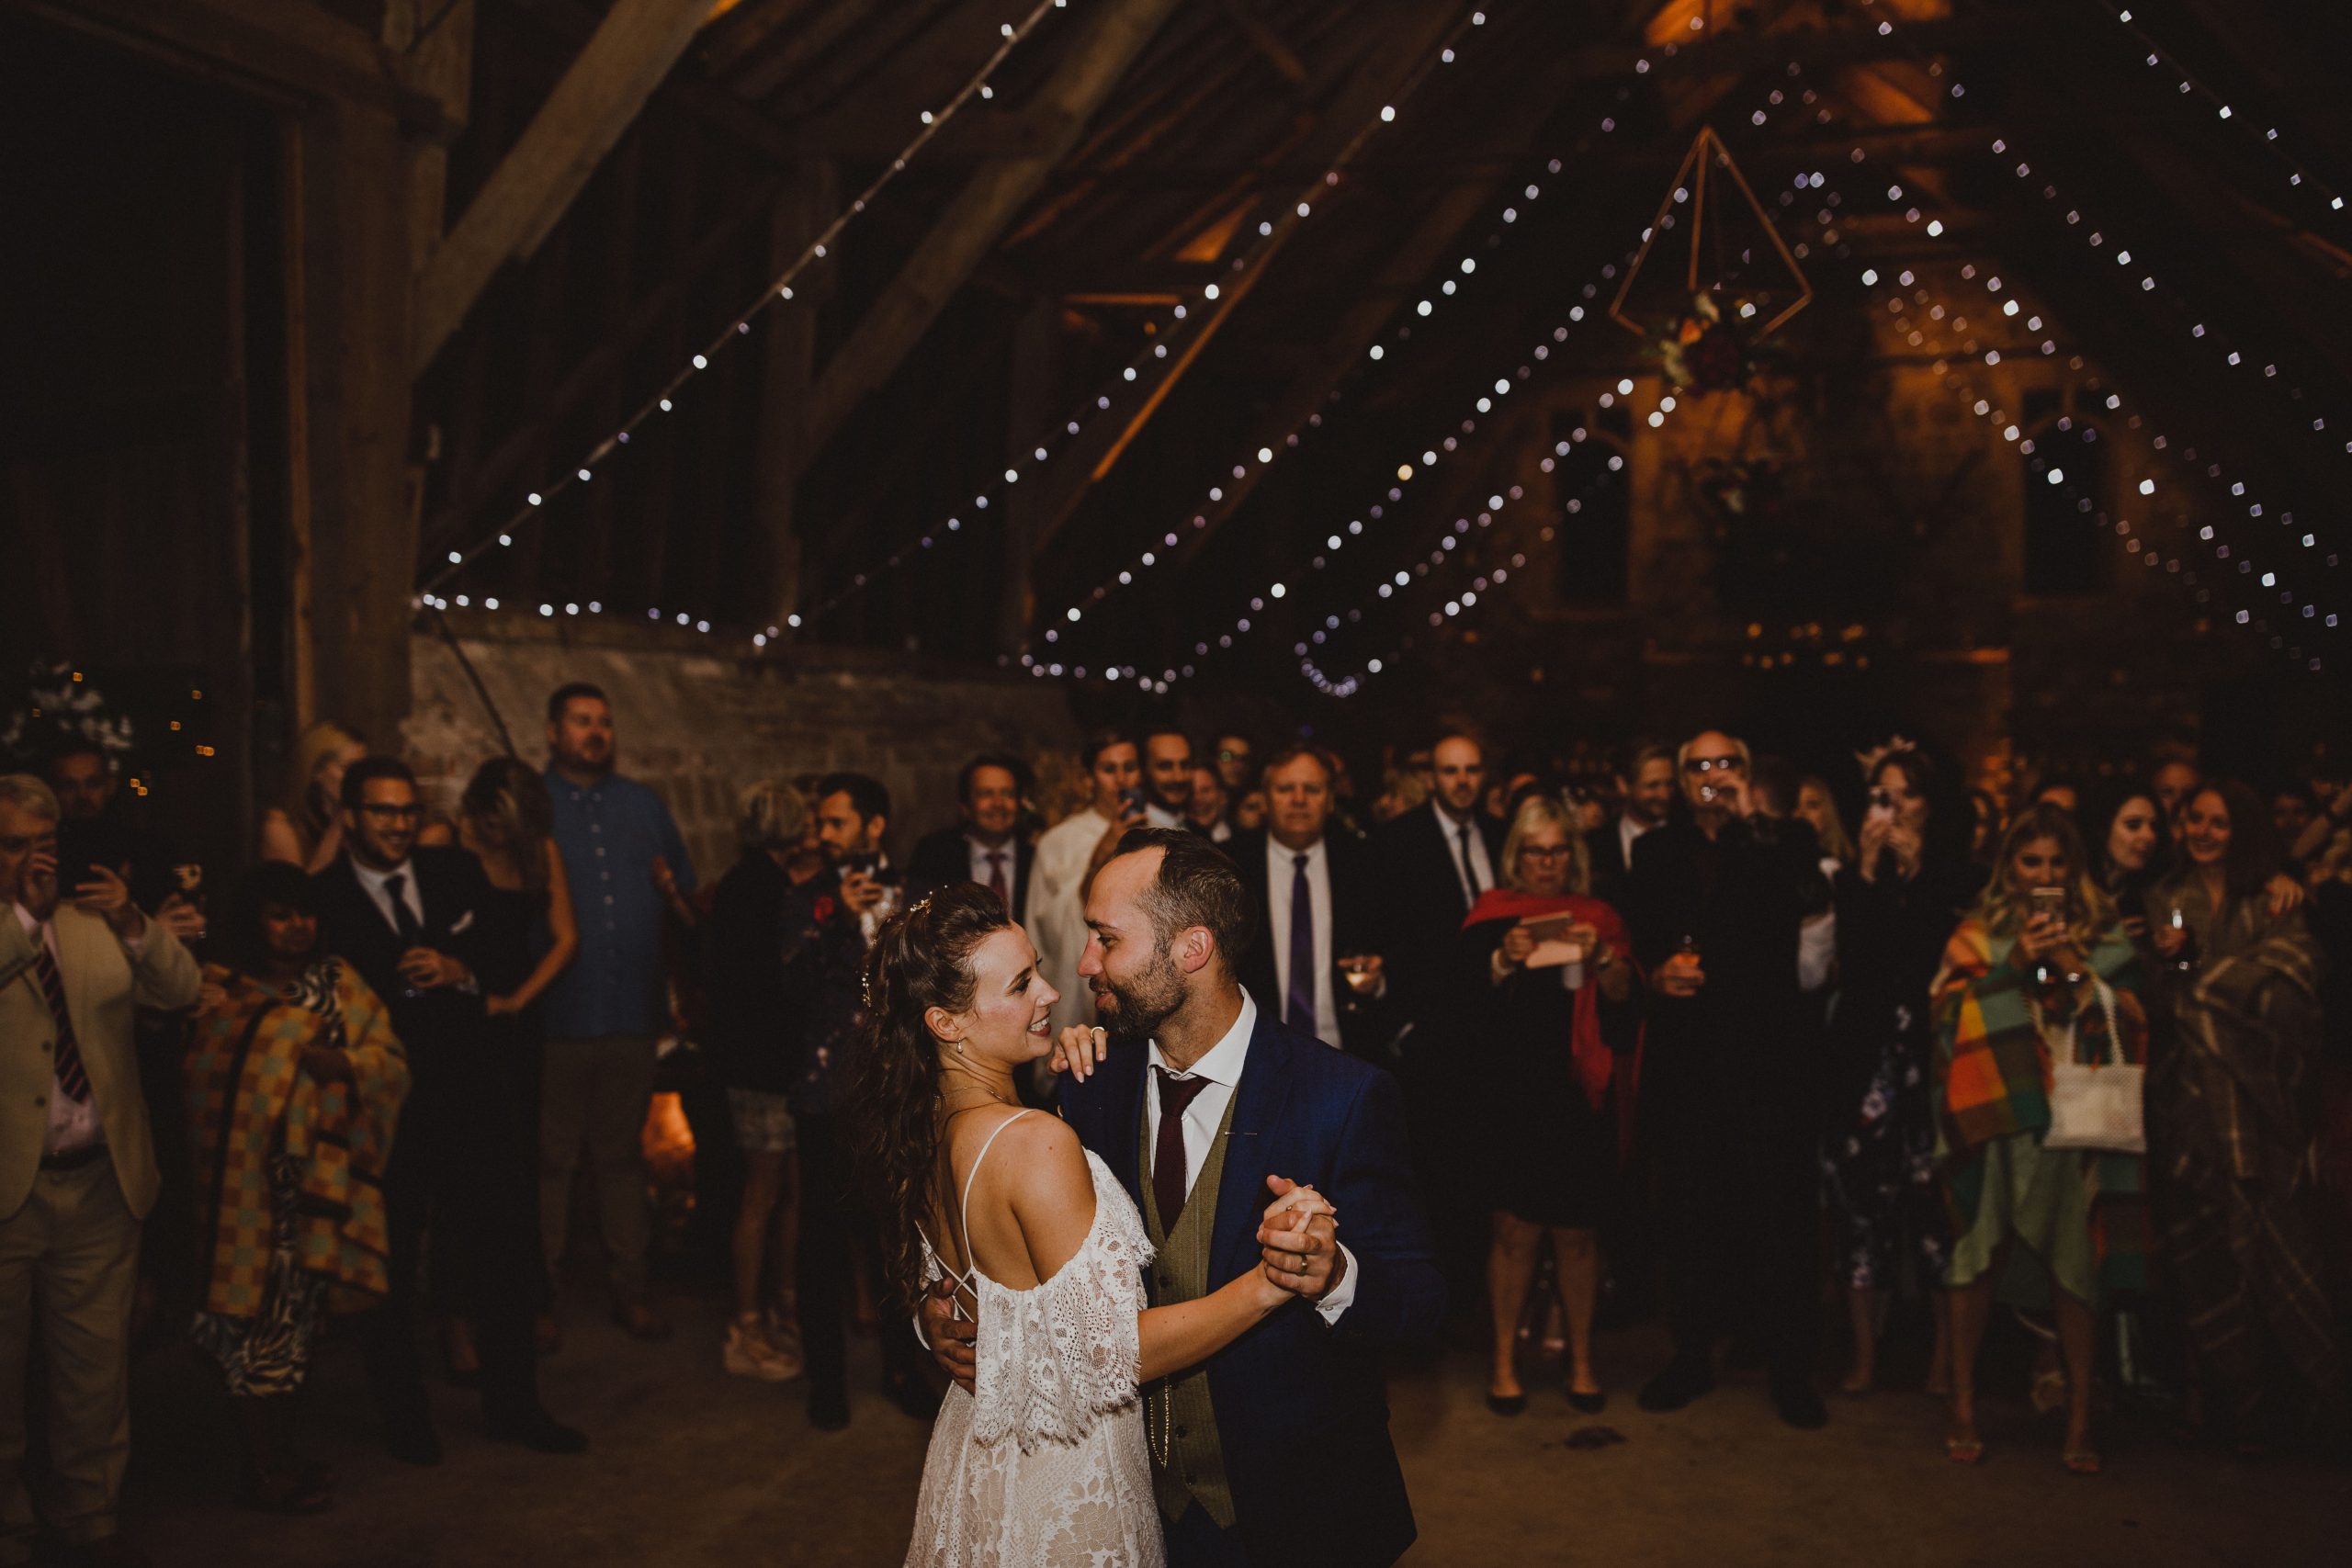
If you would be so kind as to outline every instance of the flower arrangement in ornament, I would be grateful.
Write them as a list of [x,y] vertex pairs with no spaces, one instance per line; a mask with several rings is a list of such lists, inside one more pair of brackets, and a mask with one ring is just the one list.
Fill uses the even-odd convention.
[[1765,366],[1758,345],[1747,340],[1710,290],[1694,293],[1691,305],[1656,344],[1657,358],[1666,378],[1674,389],[1702,392],[1745,389]]
[[132,716],[110,705],[103,692],[67,661],[51,662],[36,660],[0,716],[0,752],[20,757],[33,757],[68,738],[96,743],[112,759],[121,760],[134,750],[138,739]]

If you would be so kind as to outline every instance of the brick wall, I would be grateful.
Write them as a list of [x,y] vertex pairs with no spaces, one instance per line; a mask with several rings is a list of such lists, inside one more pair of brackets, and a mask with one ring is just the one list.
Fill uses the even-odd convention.
[[[910,658],[839,652],[772,656],[748,647],[655,627],[451,612],[451,627],[526,761],[545,761],[544,698],[565,681],[590,680],[605,689],[616,711],[622,772],[651,785],[669,802],[706,882],[734,860],[733,802],[741,787],[759,778],[853,768],[880,778],[895,798],[890,849],[903,858],[919,834],[953,818],[955,772],[975,751],[998,748],[1030,756],[1075,746],[1077,728],[1060,692],[1046,683],[928,664]],[[429,801],[449,807],[474,766],[501,749],[495,726],[458,659],[441,637],[420,633],[412,647],[413,706],[402,732]]]

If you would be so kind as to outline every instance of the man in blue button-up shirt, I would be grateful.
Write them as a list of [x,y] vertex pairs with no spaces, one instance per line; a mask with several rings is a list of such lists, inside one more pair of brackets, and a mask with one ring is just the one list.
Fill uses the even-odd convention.
[[639,1140],[655,1079],[657,1043],[670,1021],[662,952],[664,918],[693,922],[694,868],[669,809],[651,789],[614,773],[616,748],[611,708],[602,690],[582,682],[558,688],[548,703],[548,735],[552,759],[545,777],[553,805],[553,831],[570,882],[581,942],[577,957],[543,996],[547,1045],[542,1104],[541,1221],[551,1278],[564,1248],[572,1176],[584,1141],[592,1163],[617,1319],[639,1338],[662,1338],[669,1327],[646,1302],[647,1196]]

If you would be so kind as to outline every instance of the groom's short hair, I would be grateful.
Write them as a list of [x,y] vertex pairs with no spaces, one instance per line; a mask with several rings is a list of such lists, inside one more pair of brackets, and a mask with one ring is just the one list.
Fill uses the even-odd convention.
[[1208,930],[1229,974],[1238,972],[1240,959],[1255,934],[1250,901],[1235,863],[1210,840],[1188,830],[1146,827],[1131,829],[1121,838],[1116,852],[1121,855],[1158,849],[1163,856],[1153,882],[1142,890],[1138,900],[1151,920],[1156,939],[1164,944],[1178,932],[1196,925]]

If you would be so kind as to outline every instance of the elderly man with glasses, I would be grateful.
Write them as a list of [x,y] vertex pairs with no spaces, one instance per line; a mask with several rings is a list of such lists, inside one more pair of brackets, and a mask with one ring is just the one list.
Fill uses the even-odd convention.
[[1798,949],[1801,923],[1826,897],[1809,827],[1771,820],[1754,812],[1747,746],[1730,735],[1709,729],[1685,743],[1675,757],[1680,796],[1668,823],[1634,841],[1629,910],[1637,955],[1650,982],[1643,1098],[1650,1156],[1660,1173],[1673,1359],[1640,1393],[1649,1411],[1674,1411],[1713,1389],[1715,1342],[1736,1327],[1757,1329],[1768,1355],[1770,1393],[1784,1422],[1798,1428],[1818,1428],[1827,1417],[1810,1380],[1816,1332],[1815,1069],[1800,1021]]

